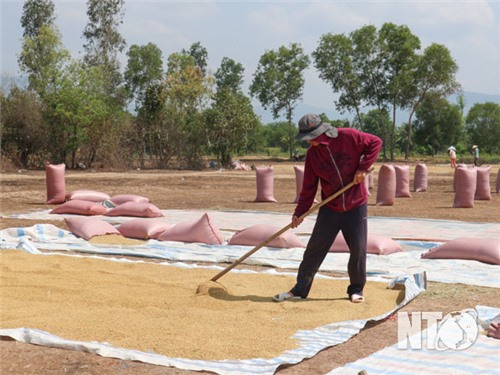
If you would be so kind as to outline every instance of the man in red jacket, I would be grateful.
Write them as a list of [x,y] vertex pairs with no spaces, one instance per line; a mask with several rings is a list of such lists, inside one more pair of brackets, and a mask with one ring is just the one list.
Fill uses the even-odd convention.
[[292,220],[292,229],[301,224],[300,216],[309,210],[314,201],[319,181],[321,185],[321,195],[323,200],[353,181],[355,185],[319,209],[316,222],[298,271],[296,284],[290,291],[278,294],[273,297],[273,301],[280,302],[293,298],[307,298],[314,278],[340,230],[349,246],[350,255],[348,265],[348,271],[350,282],[347,291],[350,300],[355,303],[364,302],[363,289],[366,283],[367,214],[368,193],[364,181],[367,172],[376,160],[382,145],[381,139],[376,136],[350,128],[336,128],[327,123],[323,123],[319,116],[311,113],[302,117],[299,122],[299,133],[296,138],[307,141],[310,145],[306,153],[303,186]]

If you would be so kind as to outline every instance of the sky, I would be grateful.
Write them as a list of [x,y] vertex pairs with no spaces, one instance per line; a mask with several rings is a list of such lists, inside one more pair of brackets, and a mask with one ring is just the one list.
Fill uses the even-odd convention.
[[[161,0],[151,1],[125,0],[123,23],[119,29],[127,44],[121,57],[122,67],[126,68],[127,58],[125,53],[132,44],[145,45],[151,42],[161,49],[165,63],[170,54],[187,49],[195,42],[199,42],[208,51],[208,68],[213,72],[217,71],[223,57],[231,58],[245,67],[243,89],[247,94],[260,58],[265,52],[298,42],[307,54],[311,54],[317,47],[323,34],[347,34],[366,25],[374,25],[378,29],[386,22],[407,26],[420,40],[422,48],[420,52],[434,42],[446,46],[459,67],[457,78],[464,91],[500,96],[500,0],[457,0],[383,1],[379,0],[283,1],[173,1]],[[23,30],[20,24],[24,0],[1,0],[1,78],[20,74],[16,59],[20,51]],[[82,57],[84,40],[81,35],[88,21],[85,0],[53,1],[55,5],[56,25],[62,35],[62,42],[75,58]],[[336,97],[328,84],[320,79],[312,63],[305,75],[306,82],[303,94],[303,104],[319,108],[332,108]]]

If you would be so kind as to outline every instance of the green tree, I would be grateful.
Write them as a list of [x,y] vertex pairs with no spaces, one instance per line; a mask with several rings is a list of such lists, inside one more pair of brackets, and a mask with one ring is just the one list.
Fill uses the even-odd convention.
[[47,143],[47,129],[46,129],[43,116],[44,112],[44,105],[37,94],[31,90],[23,90],[15,85],[6,96],[2,91],[0,98],[0,106],[2,109],[2,114],[0,122],[0,131],[2,143],[2,152],[7,154],[14,162],[18,162],[23,168],[28,168],[34,166],[38,167],[43,165],[44,149]]
[[366,132],[382,137],[382,135],[387,133],[391,126],[391,121],[390,116],[388,112],[384,110],[373,109],[366,114],[362,115],[363,128],[365,132]]
[[[90,168],[97,157],[98,151],[109,130],[111,110],[107,103],[107,98],[101,84],[105,74],[99,67],[91,67],[75,61],[68,66],[58,83],[58,90],[45,99],[51,109],[48,115],[53,142],[51,152],[54,160],[65,163],[71,168],[76,168],[81,161]],[[80,154],[85,150],[85,155]]]
[[420,41],[418,37],[412,34],[409,28],[405,25],[398,26],[391,23],[385,23],[379,31],[379,36],[378,41],[383,58],[388,90],[388,101],[392,109],[392,125],[389,138],[390,152],[390,160],[394,159],[395,136],[396,124],[396,113],[398,108],[406,108],[409,104],[410,100],[415,96],[412,79],[413,77],[412,73],[416,65],[417,56],[416,51],[420,49]]
[[42,26],[54,25],[55,17],[54,12],[55,8],[53,2],[50,0],[25,0],[23,7],[23,13],[21,19],[21,25],[23,28],[23,37],[33,38],[39,35]]
[[242,64],[238,63],[232,59],[225,57],[221,60],[221,65],[218,69],[215,74],[216,85],[217,91],[222,89],[227,88],[235,92],[240,92],[242,91],[241,87],[243,82],[243,78],[244,68]]
[[213,92],[214,78],[209,75],[204,76],[192,56],[180,52],[169,55],[167,75],[159,91],[160,105],[162,112],[161,134],[159,136],[158,141],[163,143],[157,148],[167,155],[175,154],[178,161],[183,167],[194,168],[200,168],[204,165],[203,156],[203,151],[208,141],[204,121],[203,111],[208,108]]
[[147,95],[151,88],[159,85],[163,76],[162,57],[161,51],[153,42],[146,45],[140,46],[136,45],[132,45],[127,53],[128,57],[128,63],[124,75],[127,90],[135,102],[135,107],[138,114],[135,121],[138,143],[136,147],[140,155],[140,167],[144,168],[148,124],[152,123],[148,119],[154,118],[154,112],[150,114],[146,113],[147,109],[145,103],[147,99]]
[[470,143],[478,145],[480,149],[492,154],[500,154],[500,105],[494,102],[476,103],[469,111],[466,118],[466,129]]
[[276,51],[266,51],[261,57],[250,88],[250,93],[253,97],[257,97],[260,102],[265,109],[271,108],[273,116],[276,120],[282,111],[284,111],[289,125],[289,148],[290,158],[292,158],[294,136],[292,119],[294,110],[299,100],[301,100],[305,81],[303,72],[309,65],[309,57],[305,55],[300,45],[296,43],[292,43],[289,47],[282,46]]
[[245,150],[247,146],[249,134],[258,126],[259,121],[253,110],[250,99],[240,92],[235,92],[228,88],[223,88],[217,92],[212,108],[206,111],[206,120],[207,132],[209,140],[209,148],[217,157],[218,162],[224,167],[229,167],[232,161],[232,156],[237,153]]
[[141,46],[133,44],[127,53],[128,59],[127,67],[124,74],[127,89],[131,96],[136,101],[136,109],[143,104],[146,92],[150,86],[159,83],[163,76],[162,57],[162,52],[153,42],[146,45]]
[[415,128],[415,141],[420,150],[431,155],[435,155],[440,152],[444,152],[451,145],[456,145],[462,137],[462,118],[459,106],[451,104],[445,99],[437,95],[434,96],[430,95],[424,99],[416,111],[416,118],[413,125]]
[[196,42],[191,45],[189,50],[182,50],[182,53],[193,57],[196,65],[204,76],[207,72],[207,67],[208,53],[205,47],[202,46],[200,42]]
[[69,62],[70,54],[64,47],[61,41],[61,37],[58,31],[54,26],[49,25],[45,25],[40,28],[39,33],[33,37],[26,36],[23,40],[22,49],[19,60],[21,70],[28,75],[29,88],[34,90],[43,98],[57,90],[57,84],[65,65]]
[[350,37],[340,34],[333,34],[329,33],[321,36],[319,44],[315,51],[312,54],[314,60],[314,64],[319,73],[319,77],[330,84],[334,93],[340,94],[338,100],[334,102],[340,113],[345,113],[345,111],[354,111],[357,119],[357,123],[361,125],[361,108],[365,95],[363,92],[361,77],[356,67],[356,63],[362,61],[355,58],[353,42]]
[[413,72],[413,77],[410,83],[413,92],[410,96],[408,102],[408,106],[410,113],[407,125],[407,136],[405,154],[405,159],[408,159],[412,144],[412,117],[419,105],[429,96],[445,98],[459,89],[459,85],[454,78],[458,68],[449,51],[445,46],[437,44],[432,44],[425,49],[423,55],[417,57],[415,69]]
[[123,107],[125,103],[125,93],[121,86],[123,82],[118,55],[125,48],[126,42],[117,29],[122,22],[124,0],[87,0],[87,13],[89,20],[83,32],[83,36],[86,41],[84,45],[85,52],[84,61],[91,66],[100,66],[105,73],[104,87],[110,99],[115,102],[113,104],[119,107]]

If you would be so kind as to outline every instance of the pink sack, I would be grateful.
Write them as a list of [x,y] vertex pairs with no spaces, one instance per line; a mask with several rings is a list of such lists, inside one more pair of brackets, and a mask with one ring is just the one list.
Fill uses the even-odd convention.
[[[228,242],[228,245],[257,246],[278,232],[281,228],[266,224],[257,224],[235,233]],[[265,246],[280,248],[293,248],[295,247],[302,248],[306,247],[296,234],[290,231],[286,231],[270,242]]]
[[272,166],[267,167],[256,167],[257,194],[255,202],[278,202],[274,197],[274,171]]
[[421,255],[421,258],[426,259],[451,259],[474,260],[489,264],[500,265],[500,238],[476,238],[460,237],[445,243],[437,247],[432,248],[427,252]]
[[50,214],[72,214],[92,216],[93,215],[102,215],[107,212],[107,208],[100,204],[100,203],[82,200],[73,200],[64,203],[50,211]]
[[392,206],[394,203],[395,194],[396,190],[396,174],[394,166],[392,165],[383,164],[380,168],[378,175],[378,183],[377,190],[376,205],[383,205]]
[[108,216],[123,216],[146,217],[160,217],[164,216],[159,208],[151,203],[143,202],[127,202],[109,210],[106,214]]
[[500,167],[497,173],[496,184],[496,193],[500,193]]
[[476,168],[458,168],[455,170],[454,179],[455,193],[453,207],[456,208],[474,208],[474,198],[476,186],[477,173]]
[[107,194],[102,192],[91,190],[82,189],[80,190],[75,190],[67,194],[66,195],[66,200],[70,201],[71,200],[83,200],[95,202],[101,202],[110,198],[111,197]]
[[211,245],[220,245],[224,243],[224,239],[218,228],[213,223],[207,212],[199,219],[181,222],[164,231],[155,237],[160,241],[169,241],[192,242],[204,243]]
[[128,202],[140,202],[149,203],[149,198],[138,195],[130,194],[122,194],[120,195],[116,195],[110,198],[110,201],[115,204],[118,205]]
[[491,200],[490,181],[490,172],[491,166],[485,167],[476,167],[477,172],[476,187],[474,198],[474,200]]
[[419,163],[415,166],[414,177],[414,191],[417,192],[423,192],[427,191],[428,177],[428,172],[426,164],[420,163]]
[[120,233],[125,237],[129,238],[142,239],[147,239],[156,238],[159,234],[172,227],[172,224],[167,223],[165,219],[155,218],[135,218],[128,221],[122,224],[117,228]]
[[[367,243],[367,253],[379,255],[386,255],[391,254],[395,252],[399,252],[403,251],[400,245],[395,241],[388,237],[382,235],[374,234],[368,234]],[[330,249],[329,252],[349,252],[348,246],[342,233],[340,231]]]
[[295,177],[296,185],[296,195],[295,199],[293,203],[297,203],[299,199],[300,193],[302,190],[303,181],[304,177],[304,166],[294,166]]
[[396,181],[396,186],[395,197],[411,197],[409,185],[410,185],[410,174],[408,165],[395,165]]
[[59,204],[65,202],[66,189],[65,184],[65,164],[51,165],[53,164],[46,164],[45,167],[46,177],[46,181],[47,197],[46,204]]
[[110,234],[121,234],[114,226],[107,222],[98,218],[78,217],[65,218],[66,224],[71,232],[76,235],[88,241],[93,237],[98,236]]
[[373,189],[374,183],[374,179],[373,172],[369,172],[366,177],[367,181],[367,186],[369,190]]

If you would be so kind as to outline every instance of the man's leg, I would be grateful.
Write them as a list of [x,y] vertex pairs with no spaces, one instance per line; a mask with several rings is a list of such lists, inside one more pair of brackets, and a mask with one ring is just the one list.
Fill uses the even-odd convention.
[[366,263],[367,241],[367,205],[364,205],[346,213],[344,217],[345,219],[342,224],[342,232],[349,248],[350,254],[348,265],[348,272],[350,280],[350,284],[347,290],[348,295],[357,294],[362,295],[364,287],[366,283]]
[[312,234],[305,251],[297,275],[297,282],[291,291],[295,296],[299,296],[303,298],[307,297],[311,288],[314,277],[319,269],[339,231],[343,213],[336,213],[322,206],[319,211],[315,225]]

